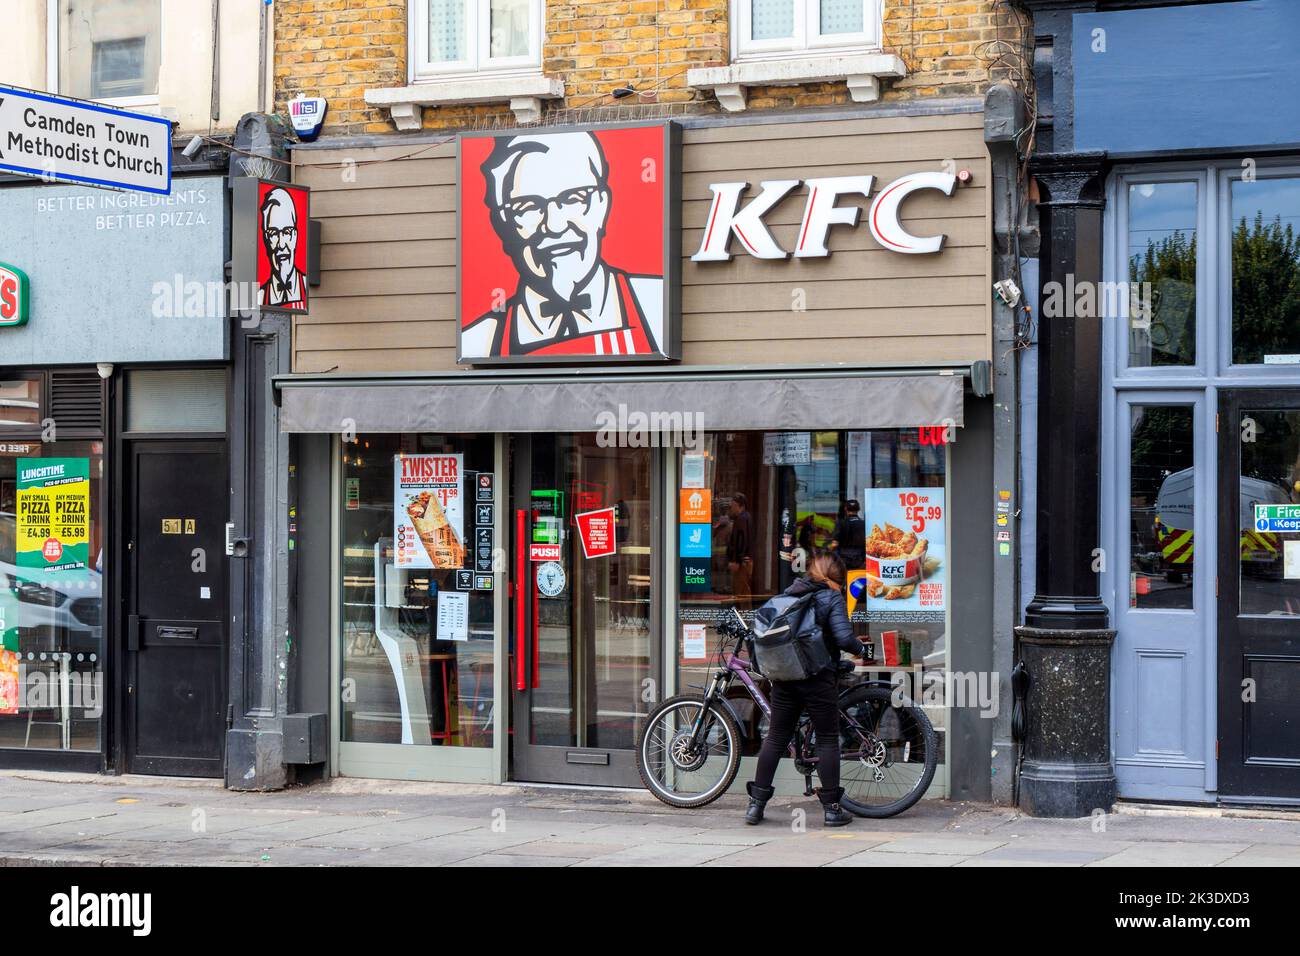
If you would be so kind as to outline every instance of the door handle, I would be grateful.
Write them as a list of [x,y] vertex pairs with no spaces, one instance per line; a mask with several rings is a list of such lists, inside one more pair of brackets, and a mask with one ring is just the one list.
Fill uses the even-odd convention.
[[524,691],[528,689],[528,674],[527,663],[528,633],[527,610],[525,605],[526,559],[527,551],[526,534],[527,528],[526,511],[521,509],[516,511],[515,530],[515,584],[513,590],[515,598],[515,691]]
[[527,584],[531,595],[531,618],[530,622],[531,638],[531,685],[535,690],[539,685],[539,643],[538,639],[539,627],[539,589],[535,579],[530,573]]
[[139,637],[140,621],[139,615],[131,614],[128,619],[127,642],[127,651],[138,651],[140,647]]

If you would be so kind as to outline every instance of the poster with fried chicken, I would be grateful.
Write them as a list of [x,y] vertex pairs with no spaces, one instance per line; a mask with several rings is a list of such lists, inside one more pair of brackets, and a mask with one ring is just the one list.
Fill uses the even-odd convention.
[[946,607],[946,514],[943,488],[920,487],[916,488],[868,488],[863,495],[867,533],[865,543],[867,611],[944,611]]
[[464,567],[465,549],[463,530],[463,456],[459,454],[400,454],[394,457],[394,533],[395,565],[400,568],[452,569]]

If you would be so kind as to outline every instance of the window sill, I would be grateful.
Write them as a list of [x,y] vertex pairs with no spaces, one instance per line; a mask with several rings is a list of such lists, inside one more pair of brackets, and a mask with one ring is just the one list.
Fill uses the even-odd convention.
[[366,89],[364,96],[367,105],[388,108],[398,131],[419,130],[422,126],[424,108],[489,103],[508,103],[520,123],[531,123],[540,120],[542,100],[563,98],[564,92],[563,80],[538,73],[519,75],[451,77],[397,88]]
[[797,58],[779,58],[738,62],[727,66],[697,68],[687,71],[687,82],[692,87],[713,90],[724,110],[738,112],[746,109],[747,88],[755,86],[779,86],[842,80],[847,82],[852,100],[861,103],[875,102],[880,97],[880,81],[882,77],[896,78],[906,76],[906,67],[900,58],[891,54],[872,53],[851,55],[807,55]]

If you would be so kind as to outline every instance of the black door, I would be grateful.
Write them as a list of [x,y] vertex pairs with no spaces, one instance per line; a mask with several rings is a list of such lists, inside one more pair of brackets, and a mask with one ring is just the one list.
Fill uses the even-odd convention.
[[128,445],[127,503],[128,559],[124,591],[127,644],[127,770],[136,773],[222,777],[226,697],[226,575],[224,541],[229,486],[224,442],[204,441],[185,442],[151,441]]
[[1219,793],[1224,802],[1300,803],[1300,390],[1229,390],[1221,393],[1219,425],[1218,667]]
[[[646,716],[655,703],[661,657],[652,635],[658,634],[651,544],[657,533],[651,450],[599,446],[595,434],[515,436],[512,443],[511,539],[512,644],[511,683],[513,688],[512,777],[517,780],[619,786],[638,786],[634,748]],[[612,516],[613,540],[589,556],[580,538],[577,514],[602,513]]]

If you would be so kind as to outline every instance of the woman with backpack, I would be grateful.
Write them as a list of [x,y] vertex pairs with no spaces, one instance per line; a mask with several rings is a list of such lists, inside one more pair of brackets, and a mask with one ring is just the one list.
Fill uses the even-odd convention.
[[762,822],[765,805],[774,793],[773,782],[779,761],[786,752],[802,713],[808,711],[815,731],[818,760],[817,770],[821,786],[817,792],[824,809],[824,825],[830,827],[846,826],[853,818],[839,803],[844,791],[839,785],[840,756],[837,665],[841,650],[863,657],[868,649],[854,634],[849,620],[844,595],[846,576],[845,566],[833,552],[817,549],[809,561],[805,575],[789,586],[783,594],[796,598],[812,594],[808,612],[814,614],[831,663],[802,680],[772,681],[770,725],[759,754],[755,779],[747,785],[750,801],[744,818],[748,825]]

